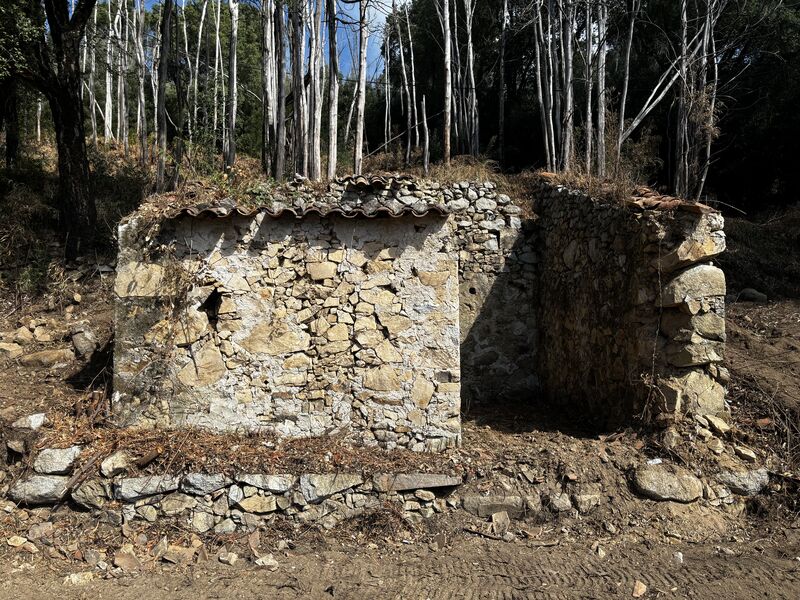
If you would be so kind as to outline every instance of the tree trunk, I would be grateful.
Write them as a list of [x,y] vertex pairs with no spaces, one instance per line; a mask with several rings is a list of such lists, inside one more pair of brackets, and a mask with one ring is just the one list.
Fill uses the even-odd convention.
[[605,128],[606,112],[606,99],[607,95],[606,82],[606,67],[607,41],[606,43],[608,9],[604,2],[601,2],[598,8],[598,36],[599,40],[598,51],[597,81],[598,87],[597,126],[597,174],[601,179],[605,177],[606,167]]
[[574,118],[573,57],[573,33],[575,25],[575,7],[572,0],[568,1],[566,7],[562,6],[562,31],[563,37],[562,50],[564,97],[564,110],[562,130],[561,164],[563,170],[567,171],[571,169]]
[[328,164],[327,176],[329,180],[335,178],[337,165],[338,141],[338,113],[339,91],[339,69],[338,60],[336,14],[336,0],[327,0],[326,13],[328,24],[329,70],[330,70],[328,95],[329,117]]
[[505,167],[505,110],[506,96],[505,65],[505,55],[507,39],[507,32],[509,16],[508,11],[508,0],[503,0],[501,31],[499,57],[498,65],[499,73],[498,125],[498,150],[499,162],[501,167]]
[[292,58],[293,134],[294,168],[296,173],[302,176],[306,176],[308,171],[308,164],[307,123],[304,78],[304,53],[303,49],[305,36],[304,19],[305,0],[293,0],[290,10],[292,25]]
[[18,160],[19,136],[18,86],[16,80],[12,78],[0,81],[4,89],[0,93],[4,96],[0,111],[0,128],[4,123],[6,136],[5,143],[5,162],[7,170],[15,168]]
[[139,151],[139,163],[143,167],[147,164],[147,127],[146,104],[145,88],[146,76],[146,59],[144,45],[144,35],[146,12],[145,0],[138,0],[136,11],[135,27],[136,31],[135,40],[137,72],[138,88],[137,119],[137,128]]
[[415,147],[419,148],[420,142],[419,126],[418,124],[419,118],[417,113],[416,78],[415,60],[413,46],[413,40],[408,9],[408,1],[404,5],[409,45],[409,54],[411,74],[411,87],[413,116],[414,142]]
[[104,144],[108,144],[109,140],[113,140],[113,102],[112,98],[113,80],[112,64],[113,56],[113,42],[114,32],[112,16],[112,0],[109,0],[108,7],[108,22],[107,37],[106,60],[105,89],[104,124]]
[[311,26],[311,42],[309,62],[310,83],[309,138],[309,178],[316,181],[322,178],[321,156],[322,90],[322,48],[323,44],[322,35],[322,12],[323,0],[315,0],[315,8],[314,13],[309,15],[309,22]]
[[92,25],[88,36],[87,43],[89,47],[88,88],[88,99],[90,107],[90,117],[92,133],[92,143],[96,148],[97,144],[97,122],[96,109],[95,86],[96,41],[97,23],[97,10],[95,5],[92,15]]
[[156,112],[157,116],[157,158],[156,189],[160,192],[165,191],[166,178],[167,131],[166,108],[165,104],[166,96],[166,85],[168,73],[168,67],[171,27],[171,18],[173,10],[173,0],[164,0],[162,11],[160,31],[160,43],[158,65],[158,86]]
[[585,133],[585,167],[586,175],[591,177],[592,173],[593,143],[593,47],[593,25],[591,0],[586,0],[586,54],[585,58],[586,68],[586,74],[585,78],[586,88],[586,92],[585,96],[586,102]]
[[[208,0],[203,0],[197,35],[197,43],[194,67],[194,74],[192,94],[192,111],[190,120],[191,126],[190,131],[198,129],[198,90],[200,74],[200,61],[201,47],[204,25],[207,9]],[[206,73],[209,71],[206,65]],[[207,85],[207,76],[206,78],[206,87]],[[206,55],[209,54],[207,49]],[[187,54],[187,61],[189,60]]]
[[407,167],[410,163],[411,153],[411,144],[412,142],[411,133],[413,125],[413,106],[407,75],[402,34],[400,23],[400,16],[396,8],[396,1],[392,0],[392,15],[398,40],[401,68],[402,81],[406,103],[406,140],[405,163]]
[[681,44],[680,67],[680,85],[678,98],[677,121],[676,148],[675,181],[674,185],[675,195],[681,198],[688,197],[688,119],[687,100],[688,92],[687,88],[688,60],[688,19],[687,0],[681,0]]
[[262,169],[266,174],[271,174],[272,168],[272,153],[271,146],[274,142],[275,135],[274,128],[275,99],[273,86],[274,80],[275,57],[274,55],[273,18],[275,10],[273,0],[261,0],[261,30],[262,34],[261,45],[262,120],[261,141],[261,157]]
[[366,90],[367,48],[369,34],[366,21],[368,0],[360,0],[359,7],[359,62],[357,92],[357,99],[355,136],[354,147],[354,173],[360,176],[362,168],[364,137],[364,121]]
[[630,19],[627,36],[624,57],[624,68],[623,83],[621,95],[619,113],[618,136],[616,147],[615,168],[618,174],[620,166],[621,150],[623,138],[622,137],[625,126],[625,122],[627,98],[630,79],[630,60],[636,19],[640,8],[641,0],[632,0],[630,15]]
[[423,159],[424,171],[427,176],[429,168],[429,132],[427,123],[426,104],[425,95],[423,95],[422,100],[421,109],[422,113],[421,117],[423,133]]
[[470,151],[473,156],[478,156],[480,151],[479,136],[478,105],[475,75],[473,37],[473,21],[476,5],[474,0],[464,0],[464,4],[466,16],[467,38],[467,83],[469,88],[468,117],[468,126]]
[[452,100],[451,45],[450,19],[449,10],[449,0],[443,0],[443,13],[442,18],[444,45],[444,71],[445,75],[444,88],[444,116],[443,139],[443,160],[445,165],[449,165],[451,152],[451,114],[452,108],[451,104]]
[[283,179],[285,172],[286,133],[285,120],[286,97],[285,84],[285,61],[284,0],[275,0],[275,20],[276,53],[277,67],[276,71],[277,87],[277,98],[278,102],[276,114],[276,140],[274,166],[273,170],[275,178],[279,180]]
[[236,151],[236,125],[238,94],[238,83],[237,79],[238,73],[237,57],[238,41],[239,0],[228,0],[231,19],[231,29],[229,55],[229,95],[227,148],[225,154],[224,169],[232,177]]

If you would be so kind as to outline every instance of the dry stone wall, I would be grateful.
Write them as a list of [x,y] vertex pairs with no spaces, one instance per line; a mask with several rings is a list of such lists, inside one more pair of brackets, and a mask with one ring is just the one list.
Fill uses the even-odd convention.
[[160,249],[161,255],[144,261],[135,218],[121,228],[121,250],[116,285],[115,413],[122,423],[164,426],[197,426],[217,430],[265,430],[289,437],[316,436],[341,430],[360,442],[438,451],[460,442],[460,393],[457,260],[451,249],[450,221],[441,216],[348,219],[341,216],[271,217],[262,212],[252,215],[213,219],[184,216],[164,223],[158,238],[146,247]]
[[725,280],[723,272],[709,261],[726,248],[721,214],[707,207],[671,200],[640,199],[624,203],[597,199],[543,180],[536,191],[537,253],[540,258],[538,300],[540,347],[538,370],[543,390],[551,401],[586,410],[587,414],[614,422],[639,414],[662,418],[688,412],[701,415],[725,416],[727,409],[724,398],[727,372],[722,366],[725,336],[724,313]]

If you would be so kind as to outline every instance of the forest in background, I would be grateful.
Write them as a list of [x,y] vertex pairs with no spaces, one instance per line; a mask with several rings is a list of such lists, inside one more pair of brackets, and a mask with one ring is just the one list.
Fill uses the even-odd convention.
[[53,143],[58,155],[57,207],[72,247],[90,238],[97,225],[98,156],[106,149],[124,155],[157,190],[173,189],[189,178],[204,176],[235,178],[243,156],[255,158],[265,176],[280,179],[298,174],[316,180],[362,170],[363,162],[396,170],[449,162],[452,156],[470,155],[509,173],[538,168],[651,185],[690,200],[719,201],[751,212],[797,199],[796,148],[800,127],[796,109],[800,95],[800,3],[790,0],[236,0],[10,0],[0,5],[0,98],[7,172],[36,144]]

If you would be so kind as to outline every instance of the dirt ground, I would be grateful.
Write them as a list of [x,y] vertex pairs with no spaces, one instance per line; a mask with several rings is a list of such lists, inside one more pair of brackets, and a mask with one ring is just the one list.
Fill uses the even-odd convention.
[[210,562],[191,569],[173,570],[165,569],[134,576],[76,584],[64,583],[64,575],[55,569],[22,561],[4,561],[0,567],[0,598],[24,598],[32,600],[51,598],[178,599],[293,598],[474,598],[497,599],[534,598],[631,598],[637,581],[648,587],[642,597],[696,598],[705,599],[797,598],[800,594],[800,561],[776,555],[767,543],[719,546],[651,543],[636,539],[608,546],[603,559],[590,549],[591,540],[576,540],[549,547],[474,539],[461,539],[441,550],[418,544],[402,545],[389,551],[357,547],[309,548],[276,557],[280,566],[273,572],[251,565],[229,567]]
[[[140,528],[129,532],[63,508],[43,515],[33,511],[0,511],[0,544],[15,532],[24,535],[31,525],[50,519],[64,534],[55,544],[34,554],[0,547],[0,600],[24,598],[217,598],[226,600],[245,596],[279,598],[633,598],[800,598],[800,523],[796,511],[798,492],[794,475],[800,462],[800,301],[792,296],[792,282],[777,284],[779,271],[770,271],[771,288],[761,287],[746,274],[760,272],[756,254],[737,237],[754,238],[751,225],[732,224],[731,258],[724,262],[734,293],[749,285],[770,295],[769,303],[729,303],[727,363],[732,375],[729,393],[738,439],[755,448],[774,473],[786,473],[786,480],[774,480],[768,496],[717,508],[642,500],[630,491],[625,475],[635,460],[664,456],[656,434],[634,428],[616,432],[576,431],[569,421],[518,407],[502,407],[466,415],[463,447],[446,459],[468,482],[457,493],[525,494],[526,487],[568,477],[604,485],[607,500],[590,514],[535,518],[513,523],[513,541],[493,540],[485,520],[457,511],[414,527],[366,519],[323,532],[308,529],[264,531],[259,552],[271,552],[279,564],[274,571],[254,565],[245,538],[206,540],[209,559],[185,568],[147,560],[142,571],[79,582],[82,573],[92,572],[86,552],[104,548],[110,553],[124,541],[136,540],[144,555],[161,535],[179,540],[181,531]],[[102,388],[109,373],[110,354],[99,351],[93,363],[68,370],[25,369],[17,365],[0,367],[0,419],[7,421],[42,409],[72,416],[58,430],[60,435],[87,436],[86,422],[101,416],[85,389]],[[0,298],[0,331],[13,331],[22,321],[39,320],[54,333],[53,340],[37,343],[37,349],[63,346],[68,340],[69,324],[88,318],[103,341],[111,334],[110,275],[98,272],[99,261],[61,272],[59,285],[27,304],[10,295]],[[702,469],[704,460],[689,443],[669,456]],[[241,554],[234,567],[216,560],[224,544]],[[161,462],[180,466],[180,451],[168,449]],[[356,458],[334,453],[334,467],[352,466]],[[301,455],[296,458],[298,466],[315,466]]]

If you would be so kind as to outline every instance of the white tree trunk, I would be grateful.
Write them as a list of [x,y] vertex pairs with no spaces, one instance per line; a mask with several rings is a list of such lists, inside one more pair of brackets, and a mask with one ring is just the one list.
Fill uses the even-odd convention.
[[339,75],[336,14],[337,14],[336,0],[327,0],[326,13],[328,24],[329,70],[328,106],[329,114],[328,164],[327,179],[334,179],[336,175],[338,146],[338,113],[339,91]]
[[91,28],[87,38],[87,46],[89,47],[88,74],[88,96],[90,108],[90,118],[92,134],[92,142],[95,147],[97,146],[97,119],[95,87],[96,42],[97,26],[97,5],[93,9],[93,18]]
[[304,41],[305,37],[304,16],[305,0],[294,0],[290,7],[292,26],[292,55],[293,137],[294,165],[295,173],[303,176],[307,174],[308,164],[307,149],[308,151],[307,134],[306,101],[304,81]]
[[368,0],[360,0],[359,5],[359,62],[357,92],[356,123],[355,128],[354,155],[354,173],[360,176],[362,168],[364,137],[364,125],[366,90],[367,50],[369,35],[367,23],[367,12]]
[[618,131],[618,137],[616,147],[615,170],[619,171],[620,165],[623,132],[625,128],[626,109],[628,92],[630,79],[630,61],[634,32],[635,24],[641,4],[641,0],[631,0],[630,20],[628,29],[624,57],[624,68],[623,83],[620,101]]
[[444,70],[445,74],[444,89],[444,116],[443,139],[443,160],[445,165],[449,165],[451,152],[451,128],[452,106],[451,39],[450,19],[449,10],[449,0],[443,0],[442,23],[444,46]]
[[574,0],[564,0],[561,13],[562,25],[561,30],[563,35],[562,52],[564,96],[564,112],[562,122],[562,128],[561,165],[563,170],[569,171],[571,167],[574,120],[574,96],[573,73],[573,34],[575,26],[575,18],[576,12]]
[[400,16],[397,10],[395,0],[392,0],[392,14],[399,47],[401,74],[405,100],[406,120],[406,140],[405,163],[407,167],[410,163],[411,153],[414,103],[413,105],[408,79],[404,54],[404,48],[402,32],[400,22]]
[[411,76],[411,93],[413,116],[414,142],[415,147],[419,148],[420,142],[419,126],[418,125],[419,117],[417,113],[416,78],[415,60],[413,46],[413,37],[411,31],[410,19],[408,9],[408,0],[404,5],[408,38],[409,46],[409,53]]
[[105,90],[104,123],[104,143],[107,144],[109,140],[113,140],[113,101],[112,97],[113,83],[113,42],[114,32],[111,0],[109,0],[108,11],[108,23],[107,36],[106,59]]
[[597,82],[598,87],[597,126],[597,175],[601,178],[605,178],[606,165],[605,129],[607,96],[606,81],[606,65],[607,45],[606,41],[608,8],[602,0],[598,7],[598,36],[599,40],[598,49]]
[[138,89],[137,104],[137,134],[139,149],[139,164],[143,166],[147,163],[147,125],[145,88],[146,76],[146,63],[144,43],[144,36],[146,12],[145,0],[137,0],[134,22],[135,34],[135,52]]
[[226,171],[231,172],[235,164],[236,148],[236,137],[235,133],[236,127],[238,96],[238,67],[237,62],[238,38],[239,0],[228,0],[228,4],[231,18],[231,28],[229,58],[229,103],[228,132],[224,166]]
[[311,100],[309,114],[310,127],[309,146],[309,179],[318,180],[322,178],[321,153],[321,129],[323,106],[322,97],[323,47],[322,24],[323,0],[315,0],[315,10],[310,22],[312,31],[309,66],[310,78],[310,96]]
[[426,104],[425,97],[423,94],[421,108],[422,113],[421,117],[423,133],[423,162],[425,175],[427,175],[429,170],[429,132],[427,123]]
[[585,148],[585,171],[588,176],[592,176],[593,152],[593,61],[594,57],[593,42],[593,21],[592,0],[586,0],[586,53],[585,57],[586,71],[585,83],[586,87]]

